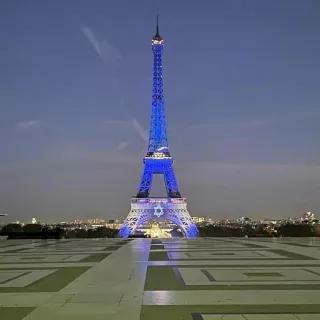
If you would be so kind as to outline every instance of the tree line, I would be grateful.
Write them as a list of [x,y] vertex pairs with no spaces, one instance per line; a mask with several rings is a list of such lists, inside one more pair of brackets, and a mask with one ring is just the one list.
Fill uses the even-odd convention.
[[307,224],[297,224],[287,223],[281,225],[277,227],[273,230],[269,230],[265,229],[263,225],[259,225],[255,227],[250,225],[240,226],[220,226],[212,225],[202,226],[198,226],[199,232],[199,237],[246,237],[244,236],[253,237],[313,237],[320,236],[320,224],[315,225]]
[[[263,225],[253,226],[249,225],[241,226],[235,226],[199,225],[198,228],[200,237],[280,237],[315,237],[320,236],[320,224],[313,224],[315,225],[304,223],[298,224],[287,223],[277,227],[275,230],[266,230]],[[12,223],[2,227],[0,233],[1,236],[6,236],[10,239],[37,238],[41,239],[80,238],[114,238],[118,237],[118,229],[114,229],[105,227],[100,227],[93,229],[88,229],[74,228],[76,229],[64,228],[59,225],[53,227],[39,224],[29,224],[23,225]]]
[[48,226],[39,224],[27,224],[23,226],[19,224],[12,223],[7,225],[3,226],[0,232],[0,235],[8,236],[8,239],[17,239],[32,238],[47,239],[51,238],[55,239],[66,238],[113,238],[117,237],[118,230],[105,227],[100,227],[93,229],[87,229],[87,230],[78,228],[74,229],[65,229],[61,226],[58,225],[53,227]]

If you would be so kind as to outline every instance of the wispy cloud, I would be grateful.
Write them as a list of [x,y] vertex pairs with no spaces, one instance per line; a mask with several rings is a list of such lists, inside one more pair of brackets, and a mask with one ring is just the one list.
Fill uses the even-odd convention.
[[128,147],[129,143],[128,141],[123,141],[119,143],[117,147],[118,150],[120,151],[126,149]]
[[87,26],[84,26],[80,28],[82,32],[86,38],[90,43],[95,51],[98,55],[104,64],[108,65],[109,64],[114,64],[121,60],[122,56],[119,50],[109,42],[105,39],[101,40],[100,41],[94,32],[93,29]]
[[124,120],[110,119],[105,121],[104,120],[103,126],[105,127],[114,126],[128,124],[128,121]]
[[[136,134],[141,140],[144,143],[148,142],[148,130],[144,128],[144,127],[137,119],[133,118],[133,119],[124,120],[112,119],[105,120],[102,125],[103,128],[107,129],[116,128],[114,127],[123,128],[132,128],[133,130]],[[129,142],[127,138],[123,141],[118,144],[117,149],[120,150],[126,149],[130,143]]]
[[16,124],[16,127],[20,129],[26,129],[38,126],[40,125],[40,121],[38,120],[28,120],[24,121],[21,121]]
[[132,127],[135,132],[143,142],[148,142],[148,130],[144,128],[144,126],[136,119],[134,118],[130,120],[123,120],[113,119],[109,119],[103,122],[103,126],[104,128],[108,128],[114,126],[132,126]]
[[148,141],[148,131],[141,125],[137,119],[132,119],[132,124],[134,129],[138,134],[143,141],[146,142]]

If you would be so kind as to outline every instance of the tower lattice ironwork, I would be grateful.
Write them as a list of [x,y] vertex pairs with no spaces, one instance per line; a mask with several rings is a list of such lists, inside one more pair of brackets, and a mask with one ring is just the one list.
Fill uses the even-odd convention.
[[[162,53],[163,53],[164,41],[159,32],[158,18],[157,20],[156,33],[152,39],[153,65],[153,79],[151,115],[148,150],[144,160],[144,169],[137,195],[131,201],[131,210],[119,232],[121,237],[126,237],[134,233],[138,227],[149,220],[162,218],[170,220],[179,226],[187,237],[193,237],[197,236],[198,231],[187,210],[186,204],[186,199],[181,197],[178,186],[173,167],[173,159],[170,154],[168,144],[164,101],[163,84]],[[152,183],[152,179],[154,174],[162,174],[164,178],[166,188],[167,198],[149,198]]]

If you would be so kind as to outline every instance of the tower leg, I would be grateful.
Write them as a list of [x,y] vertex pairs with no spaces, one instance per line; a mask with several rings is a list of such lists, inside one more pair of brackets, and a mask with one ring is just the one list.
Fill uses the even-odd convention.
[[181,198],[181,195],[178,189],[178,186],[173,167],[173,161],[171,157],[163,159],[158,159],[156,160],[152,158],[145,157],[144,162],[144,169],[140,185],[138,195],[137,193],[137,198],[147,198],[150,193],[152,182],[153,174],[163,174],[166,187],[167,194],[169,198]]
[[126,238],[134,234],[137,228],[142,225],[146,222],[152,219],[152,217],[148,211],[149,210],[142,210],[137,208],[136,204],[132,203],[131,205],[131,209],[124,223],[120,229],[119,232],[119,236],[123,238]]
[[169,164],[171,165],[166,166],[164,173],[164,178],[167,191],[168,197],[175,198],[181,198],[181,195],[179,191],[178,192],[178,187],[173,168],[172,163]]
[[195,224],[192,222],[191,217],[188,211],[181,212],[181,209],[177,209],[170,213],[166,216],[168,220],[169,220],[179,226],[186,238],[194,238],[198,236],[198,230]]
[[140,198],[146,198],[149,196],[152,183],[153,173],[154,170],[153,169],[151,163],[147,162],[146,162],[144,166],[144,169],[140,185],[139,190],[137,197]]

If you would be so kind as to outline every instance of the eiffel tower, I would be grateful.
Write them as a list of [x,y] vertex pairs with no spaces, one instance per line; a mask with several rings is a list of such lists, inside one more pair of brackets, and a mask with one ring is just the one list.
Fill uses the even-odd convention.
[[[164,41],[159,32],[158,18],[157,17],[156,33],[152,39],[153,65],[153,79],[152,104],[148,151],[144,159],[144,169],[139,189],[137,195],[131,199],[131,208],[130,212],[119,231],[119,235],[124,238],[134,234],[136,229],[148,221],[161,219],[170,221],[177,225],[186,237],[190,238],[198,236],[198,231],[196,225],[192,222],[191,217],[187,209],[187,199],[182,197],[179,191],[178,186],[173,167],[173,159],[169,151],[166,127],[166,121],[164,105],[163,80],[162,71],[162,57]],[[152,179],[154,174],[159,174],[163,175],[167,194],[166,198],[149,197],[152,184]]]

